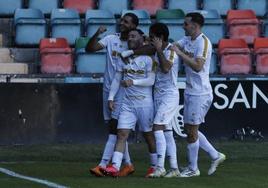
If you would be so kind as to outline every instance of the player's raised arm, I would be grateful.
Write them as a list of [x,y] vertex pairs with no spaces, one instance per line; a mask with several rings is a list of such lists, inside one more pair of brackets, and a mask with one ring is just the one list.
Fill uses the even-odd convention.
[[163,73],[168,73],[171,68],[173,63],[166,58],[163,52],[162,46],[163,44],[161,39],[156,37],[155,36],[152,40],[152,43],[155,48],[156,48],[157,55],[159,60],[160,66],[161,69]]
[[86,47],[86,52],[93,52],[98,51],[104,48],[104,46],[98,42],[98,39],[99,35],[103,33],[107,30],[106,27],[102,26],[100,26],[96,32],[89,40]]

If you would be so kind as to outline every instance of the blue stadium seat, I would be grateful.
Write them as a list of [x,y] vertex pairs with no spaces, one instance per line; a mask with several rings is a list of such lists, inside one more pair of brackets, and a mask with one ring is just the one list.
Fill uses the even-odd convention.
[[220,14],[220,15],[225,16],[227,15],[227,11],[234,8],[233,5],[233,0],[203,0],[203,9],[206,10],[216,9]]
[[213,45],[214,45],[218,44],[219,40],[225,36],[225,30],[224,23],[219,14],[217,10],[198,10],[194,11],[197,12],[201,13],[204,17],[205,19],[205,23],[202,29],[203,33],[208,37]]
[[54,38],[65,38],[67,39],[69,44],[74,46],[76,38],[80,37],[82,33],[81,32],[81,23],[78,11],[77,11],[74,9],[53,9],[52,13],[51,14],[51,36]]
[[[103,10],[107,10],[111,12],[115,15],[120,15],[122,11],[122,10],[127,9],[129,9],[129,0],[99,0],[98,4],[98,8]],[[111,5],[115,5],[116,6],[111,6]]]
[[168,9],[182,9],[185,13],[192,12],[194,10],[200,9],[200,1],[198,0],[168,0],[168,6],[167,4]]
[[149,28],[152,22],[151,22],[149,13],[145,10],[123,10],[121,15],[123,16],[124,14],[129,13],[134,13],[139,19],[139,24],[138,28],[141,29],[147,36],[149,33]]
[[23,8],[23,0],[6,0],[8,1],[1,0],[0,3],[0,14],[1,18],[3,15],[4,17],[8,16],[13,17],[14,13],[17,8]]
[[16,9],[14,17],[14,24],[16,32],[15,41],[16,45],[28,45],[30,46],[39,44],[40,39],[45,38],[47,35],[47,25],[43,14],[40,10],[36,9]]
[[177,41],[182,38],[185,34],[185,32],[183,28],[184,20],[184,16],[185,16],[184,12],[180,9],[173,9],[169,10],[158,10],[156,14],[156,21],[160,23],[163,23],[167,25],[169,29],[169,38],[174,41]]
[[28,6],[29,8],[38,9],[42,11],[44,15],[50,15],[52,10],[58,8],[60,3],[60,0],[29,0],[28,2]]
[[81,37],[76,40],[75,47],[75,52],[76,58],[75,62],[76,66],[76,69],[78,73],[84,73],[99,74],[103,74],[105,69],[106,63],[106,54],[105,50],[93,53],[89,53],[85,52],[85,46],[87,45],[89,38],[90,37]]
[[87,36],[92,37],[93,35],[101,25],[106,27],[107,29],[107,31],[99,36],[102,38],[107,35],[116,33],[116,21],[113,14],[109,11],[105,10],[88,10],[86,13],[85,23],[85,27]]
[[268,9],[268,4],[267,0],[237,0],[237,9],[241,10],[246,9],[250,9],[254,10],[257,16],[264,16]]

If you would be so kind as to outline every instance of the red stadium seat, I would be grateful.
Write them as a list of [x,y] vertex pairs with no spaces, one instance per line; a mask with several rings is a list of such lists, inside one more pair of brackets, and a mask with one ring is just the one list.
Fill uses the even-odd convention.
[[268,74],[268,38],[256,38],[254,41],[254,51],[256,62],[256,73],[259,74]]
[[162,0],[133,0],[132,3],[133,10],[134,9],[143,9],[147,10],[150,14],[151,15],[155,15],[157,10],[159,9],[163,9],[165,4],[164,2],[166,1]]
[[85,14],[85,12],[89,9],[94,9],[96,7],[95,2],[94,0],[64,0],[63,5],[64,8],[76,9],[80,14]]
[[66,39],[64,38],[45,38],[40,40],[40,44],[39,46],[41,58],[41,72],[44,73],[70,73],[72,70],[73,64],[72,51]]
[[227,13],[227,24],[229,37],[233,39],[237,39],[239,38],[243,39],[249,44],[253,44],[255,38],[260,36],[260,30],[259,23],[260,23],[256,16],[254,11],[252,10],[229,10]]
[[220,60],[220,73],[223,74],[247,74],[251,73],[252,69],[252,67],[250,51],[245,40],[241,39],[221,39],[218,44],[219,50],[218,48],[218,53]]

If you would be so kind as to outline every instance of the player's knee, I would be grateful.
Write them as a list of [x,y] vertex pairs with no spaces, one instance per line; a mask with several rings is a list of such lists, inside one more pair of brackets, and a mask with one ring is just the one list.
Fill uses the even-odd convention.
[[187,142],[189,143],[193,143],[197,141],[198,137],[197,135],[191,132],[187,134]]
[[117,135],[117,139],[120,141],[126,141],[128,137],[129,133],[128,131],[124,130],[125,131],[119,130],[118,129]]

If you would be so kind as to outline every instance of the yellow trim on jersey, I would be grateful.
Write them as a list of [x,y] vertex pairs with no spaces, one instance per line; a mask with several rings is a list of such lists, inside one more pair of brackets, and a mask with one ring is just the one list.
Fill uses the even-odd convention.
[[203,34],[202,36],[205,42],[204,46],[203,57],[204,58],[208,57],[207,56],[208,46],[208,41],[207,36],[206,38]]
[[174,54],[175,54],[174,50],[169,50],[171,51],[170,56],[168,60],[173,63],[174,59]]

